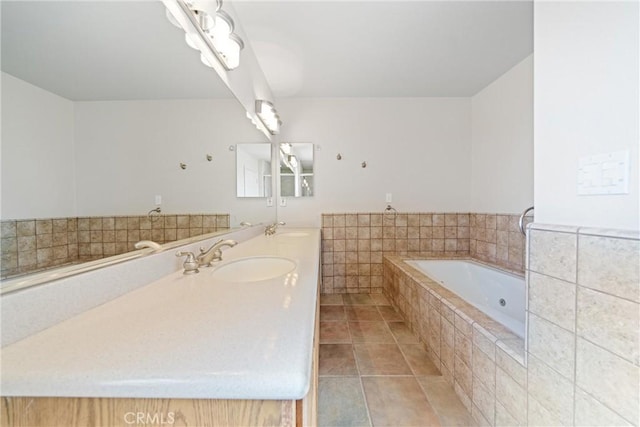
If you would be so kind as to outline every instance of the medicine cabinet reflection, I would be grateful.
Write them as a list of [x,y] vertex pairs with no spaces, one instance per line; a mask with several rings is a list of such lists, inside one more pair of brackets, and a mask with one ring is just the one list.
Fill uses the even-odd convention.
[[306,197],[313,196],[314,190],[314,176],[313,172],[314,162],[314,148],[312,143],[281,143],[279,148],[280,166],[280,197]]
[[237,197],[243,198],[254,197],[272,197],[271,143],[243,143],[236,145],[236,171]]

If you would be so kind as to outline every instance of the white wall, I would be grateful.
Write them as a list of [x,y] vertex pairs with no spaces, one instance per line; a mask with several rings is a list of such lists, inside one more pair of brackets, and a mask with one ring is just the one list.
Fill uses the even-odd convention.
[[[185,100],[76,102],[76,132],[78,216],[103,215],[106,211],[113,215],[144,214],[155,207],[155,195],[161,195],[163,213],[232,212],[232,225],[244,220],[254,222],[275,216],[275,208],[267,209],[265,200],[236,199],[236,168],[235,151],[230,151],[228,147],[238,143],[259,142],[266,140],[245,116],[243,110],[235,99],[222,100]],[[207,153],[213,156],[212,162],[206,160]],[[188,167],[184,170],[178,165],[182,162]]]
[[[282,99],[276,102],[284,120],[281,136],[281,142],[312,142],[321,148],[315,152],[314,196],[309,198],[287,198],[287,207],[278,207],[278,218],[292,224],[319,226],[321,212],[350,212],[363,211],[382,212],[386,206],[385,193],[392,193],[394,207],[402,212],[433,211],[469,211],[469,202],[471,123],[471,102],[469,98],[351,98],[347,99],[318,98],[314,99]],[[367,162],[367,168],[360,167],[363,161]],[[343,160],[335,159],[339,152]]]
[[[535,201],[537,222],[636,230],[640,228],[638,159],[639,153],[639,7],[637,2],[535,2],[535,62],[534,67]],[[629,195],[577,196],[577,163],[581,156],[629,149],[631,160]]]
[[472,111],[471,180],[471,212],[519,213],[533,204],[533,55],[530,55],[499,78],[474,96],[471,100]]
[[1,76],[2,121],[1,140],[2,219],[18,219],[73,216],[76,208],[74,180],[74,161],[73,138],[74,107],[71,101],[39,88],[3,72]]

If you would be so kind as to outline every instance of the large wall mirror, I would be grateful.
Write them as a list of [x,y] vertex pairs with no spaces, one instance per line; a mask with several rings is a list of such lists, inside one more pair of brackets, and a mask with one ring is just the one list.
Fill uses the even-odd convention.
[[2,276],[9,277],[20,267],[42,268],[113,255],[133,249],[135,241],[147,239],[164,242],[237,226],[243,221],[254,223],[275,221],[276,212],[262,200],[236,198],[236,158],[229,146],[249,142],[269,142],[246,117],[246,112],[213,70],[201,64],[200,53],[186,46],[184,32],[168,22],[162,1],[101,1],[83,2],[1,1],[2,123]]
[[312,143],[280,143],[279,149],[280,167],[280,197],[306,197],[313,196],[314,192],[314,147]]

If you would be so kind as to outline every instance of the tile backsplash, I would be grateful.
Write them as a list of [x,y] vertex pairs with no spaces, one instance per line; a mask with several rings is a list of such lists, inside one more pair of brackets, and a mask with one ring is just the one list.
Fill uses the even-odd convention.
[[141,240],[151,240],[161,244],[168,242],[222,230],[229,228],[229,214],[177,214],[175,215],[84,217],[36,219],[4,220],[0,222],[1,232],[0,261],[1,277],[5,278],[61,265],[98,259],[134,250],[134,244]]
[[467,256],[520,273],[524,273],[524,237],[518,230],[518,215],[463,213],[324,213],[322,217],[323,271],[323,293],[382,292],[383,255],[394,255],[424,257],[438,257]]

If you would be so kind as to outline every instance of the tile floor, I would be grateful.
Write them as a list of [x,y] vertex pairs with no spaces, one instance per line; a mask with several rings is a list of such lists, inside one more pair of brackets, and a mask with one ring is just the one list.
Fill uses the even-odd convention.
[[430,359],[419,341],[407,327],[401,318],[382,294],[325,294],[321,296],[320,317],[320,332],[318,424],[325,427],[360,426],[390,426],[397,427],[420,426],[470,426],[474,424],[470,415]]

